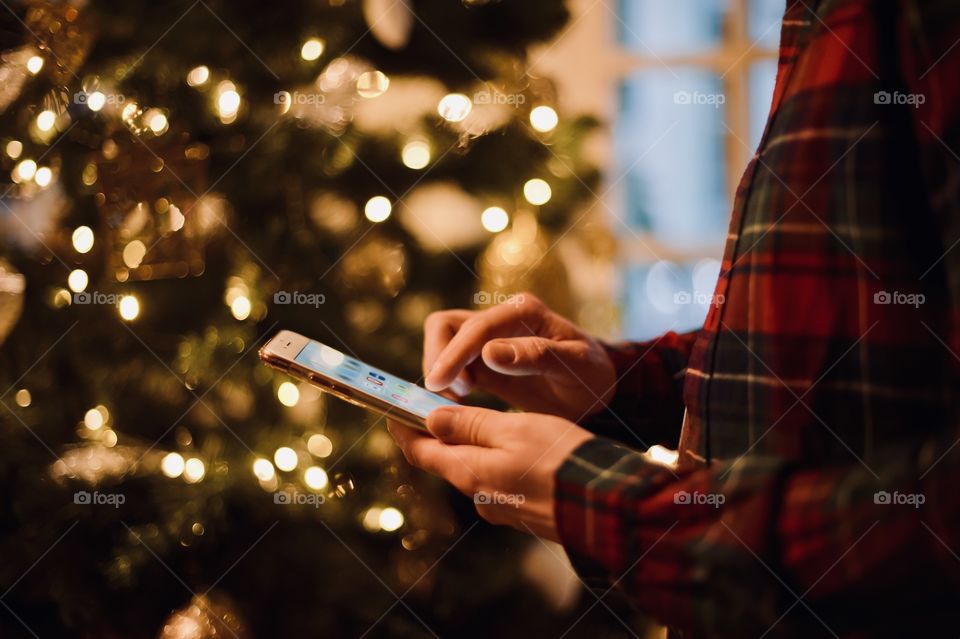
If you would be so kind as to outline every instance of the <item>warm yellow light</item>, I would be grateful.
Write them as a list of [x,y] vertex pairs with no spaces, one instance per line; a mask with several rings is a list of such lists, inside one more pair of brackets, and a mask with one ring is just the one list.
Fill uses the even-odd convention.
[[133,295],[124,295],[119,302],[119,314],[124,320],[131,321],[137,318],[140,312],[140,307],[139,300]]
[[499,232],[505,229],[509,222],[509,215],[502,207],[493,206],[484,210],[481,215],[481,221],[484,228],[489,231],[494,233]]
[[5,150],[6,154],[12,159],[17,159],[22,154],[23,146],[21,142],[17,140],[11,140],[6,144]]
[[324,50],[324,42],[321,40],[316,38],[312,38],[305,41],[302,46],[300,54],[303,59],[307,61],[313,61],[318,59],[322,54]]
[[36,121],[37,128],[42,131],[49,131],[54,127],[56,120],[56,114],[52,111],[48,110],[44,110],[37,116]]
[[300,395],[298,387],[291,382],[285,381],[279,385],[277,392],[278,399],[284,406],[293,407],[298,403]]
[[101,91],[94,91],[88,95],[86,103],[89,109],[94,112],[100,111],[106,103],[106,97]]
[[37,165],[35,161],[31,159],[25,159],[16,165],[14,174],[22,180],[31,180],[34,176],[37,169]]
[[145,118],[147,125],[154,134],[160,135],[168,129],[168,120],[165,114],[161,111],[157,109],[151,109],[145,114]]
[[392,209],[392,205],[389,199],[383,196],[375,196],[366,203],[364,211],[367,219],[373,222],[383,222],[390,216]]
[[325,470],[316,466],[311,466],[304,471],[304,483],[310,488],[314,490],[318,490],[322,489],[328,485],[328,476]]
[[51,183],[53,175],[52,170],[48,167],[40,167],[35,171],[34,180],[39,187],[46,187]]
[[189,86],[197,87],[204,84],[208,81],[210,74],[209,68],[204,65],[200,65],[191,69],[187,76],[186,80]]
[[130,120],[137,113],[139,109],[139,105],[134,101],[128,101],[122,110],[121,114],[122,120]]
[[262,458],[257,458],[253,464],[253,473],[260,481],[271,481],[275,476],[275,470],[273,465],[269,460]]
[[72,235],[72,241],[74,249],[81,254],[89,252],[92,248],[94,243],[94,234],[91,228],[84,225],[76,228]]
[[529,180],[525,183],[523,188],[524,196],[528,202],[534,205],[542,205],[548,202],[552,196],[552,191],[550,185],[545,181],[538,178]]
[[372,507],[367,510],[362,521],[364,528],[371,532],[375,532],[381,530],[380,521],[380,516],[382,512],[382,509],[378,507]]
[[298,458],[296,453],[291,447],[280,447],[275,451],[274,458],[274,462],[277,468],[283,471],[291,471],[295,469],[298,463]]
[[244,320],[248,318],[251,312],[252,307],[249,298],[243,295],[238,295],[231,301],[230,308],[231,312],[235,319],[240,320]]
[[18,406],[25,408],[29,406],[32,401],[32,397],[30,392],[25,388],[18,390],[15,395],[15,401]]
[[28,59],[26,65],[27,69],[31,74],[35,75],[39,73],[42,69],[44,65],[44,60],[41,56],[34,55]]
[[179,453],[171,452],[164,456],[161,461],[161,471],[167,478],[175,478],[183,474],[185,467],[185,460]]
[[81,292],[85,290],[88,284],[88,275],[83,269],[75,269],[70,272],[68,276],[68,287],[74,292]]
[[307,446],[309,452],[313,455],[320,458],[326,458],[332,453],[333,447],[332,441],[326,436],[322,434],[314,434],[308,439]]
[[382,72],[378,70],[364,72],[357,78],[357,91],[360,96],[364,98],[374,98],[384,93],[389,88],[389,78]]
[[186,460],[184,464],[183,477],[189,483],[196,483],[203,479],[206,470],[204,462],[200,459],[195,457]]
[[431,157],[431,149],[427,142],[420,140],[414,140],[409,142],[403,147],[401,156],[404,165],[409,168],[417,170],[422,169],[429,164]]
[[539,132],[547,132],[551,131],[558,125],[559,121],[558,115],[554,109],[548,106],[540,105],[531,110],[529,117],[532,127]]
[[108,447],[112,447],[116,445],[118,441],[118,437],[115,431],[111,429],[106,429],[100,439],[103,444]]
[[241,102],[241,98],[234,85],[230,82],[222,82],[219,86],[219,92],[217,100],[217,107],[220,118],[224,120],[230,120],[235,117],[239,110]]
[[86,412],[84,418],[84,425],[90,430],[94,431],[100,429],[103,425],[105,420],[103,414],[96,408],[92,408]]
[[466,95],[456,93],[447,95],[441,99],[438,105],[438,113],[446,120],[452,122],[459,122],[463,120],[468,116],[472,109],[472,102]]
[[126,245],[122,253],[122,258],[125,265],[130,268],[136,268],[140,266],[147,250],[145,244],[139,240],[133,240]]
[[404,522],[404,516],[398,509],[391,507],[387,507],[382,510],[379,515],[379,524],[381,529],[385,531],[391,532],[400,528]]

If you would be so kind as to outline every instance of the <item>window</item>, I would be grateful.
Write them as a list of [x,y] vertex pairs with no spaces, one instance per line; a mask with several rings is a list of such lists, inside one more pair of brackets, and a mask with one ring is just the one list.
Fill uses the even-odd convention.
[[736,184],[760,140],[773,92],[780,24],[785,0],[621,0],[617,14],[619,46],[628,61],[621,77],[615,137],[614,193],[624,223],[614,227],[628,249],[623,286],[623,331],[626,338],[646,339],[668,330],[690,330],[702,324],[714,288]]

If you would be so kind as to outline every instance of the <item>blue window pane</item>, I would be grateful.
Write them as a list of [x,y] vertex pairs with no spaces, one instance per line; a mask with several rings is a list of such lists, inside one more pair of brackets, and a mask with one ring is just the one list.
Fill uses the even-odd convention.
[[776,49],[779,43],[781,21],[786,7],[785,0],[749,0],[749,14],[748,18],[750,39],[759,47],[769,49]]
[[635,265],[628,268],[625,279],[624,327],[626,339],[641,340],[650,339],[670,330],[685,332],[701,327],[713,298],[714,289],[719,274],[720,262],[714,259],[706,259],[695,263],[683,265],[662,261],[647,265]]
[[749,77],[750,102],[749,106],[750,110],[751,142],[753,150],[758,148],[770,110],[775,83],[777,68],[777,60],[770,59],[754,63],[750,68]]
[[658,69],[638,72],[628,77],[621,87],[620,117],[616,126],[616,165],[613,176],[624,176],[618,185],[626,213],[625,222],[632,227],[656,235],[658,241],[684,249],[719,246],[726,228],[729,206],[725,180],[724,143],[726,131],[722,123],[724,108],[721,81],[713,72],[697,68],[679,68],[672,71]]
[[619,7],[619,37],[625,47],[638,53],[660,55],[686,54],[706,51],[719,45],[726,6],[725,0],[621,0]]

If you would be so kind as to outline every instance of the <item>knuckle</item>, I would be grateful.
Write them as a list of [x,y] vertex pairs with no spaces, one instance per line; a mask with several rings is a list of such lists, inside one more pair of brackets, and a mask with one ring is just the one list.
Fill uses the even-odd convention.
[[449,315],[449,311],[433,311],[425,318],[424,325],[427,331],[432,331],[441,328],[446,322]]

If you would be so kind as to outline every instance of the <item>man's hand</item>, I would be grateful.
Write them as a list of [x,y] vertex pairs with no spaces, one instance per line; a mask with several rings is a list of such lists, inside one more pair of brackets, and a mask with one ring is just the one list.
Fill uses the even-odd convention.
[[423,363],[426,388],[435,391],[449,390],[461,397],[476,387],[496,395],[513,405],[532,411],[552,414],[576,421],[602,409],[614,394],[616,382],[614,368],[604,348],[595,340],[566,319],[548,309],[540,300],[529,294],[520,294],[512,301],[483,311],[449,310],[432,313],[426,320]]
[[388,422],[388,429],[401,448],[408,462],[445,479],[466,495],[473,497],[479,514],[490,523],[508,525],[549,540],[559,541],[555,523],[554,504],[555,474],[563,462],[579,445],[593,437],[591,433],[568,421],[553,416],[530,413],[507,413],[466,406],[436,408],[427,418],[427,426],[436,439],[394,421]]

